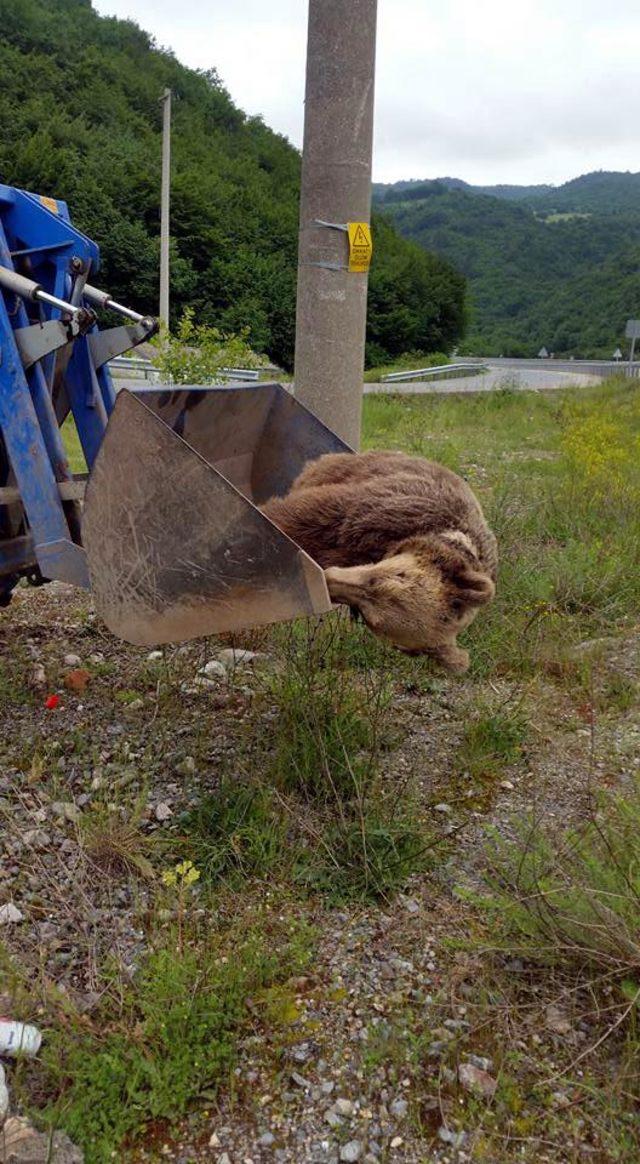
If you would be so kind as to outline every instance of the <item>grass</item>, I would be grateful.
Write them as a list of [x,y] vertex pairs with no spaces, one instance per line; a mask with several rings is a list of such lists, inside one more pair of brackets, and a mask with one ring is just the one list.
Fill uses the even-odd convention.
[[[492,1023],[496,1042],[488,1048],[500,1070],[498,1101],[504,1101],[505,1065],[520,1097],[519,1106],[506,1113],[498,1102],[490,1120],[478,1113],[477,1125],[488,1160],[510,1136],[530,1138],[537,1121],[545,1124],[547,1141],[567,1131],[562,1112],[554,1113],[559,1095],[566,1112],[574,1105],[582,1114],[572,1133],[580,1140],[587,1111],[589,1126],[599,1146],[598,1159],[631,1162],[638,1158],[637,1106],[640,1089],[640,943],[638,937],[640,842],[640,789],[636,783],[617,793],[599,793],[585,821],[569,829],[551,828],[549,823],[535,818],[514,821],[510,840],[494,829],[487,853],[484,888],[469,895],[480,926],[470,918],[464,948],[476,952],[478,981],[484,982],[485,999],[473,1012],[486,1033]],[[527,1050],[536,1029],[534,1054]]]
[[15,655],[10,661],[0,660],[0,705],[7,707],[14,705],[28,705],[34,701],[34,691],[27,681],[29,670],[29,663],[27,658],[23,656],[17,659]]
[[154,878],[154,869],[149,858],[151,847],[150,841],[141,828],[141,802],[128,811],[126,806],[111,804],[93,806],[92,811],[82,814],[79,824],[81,844],[90,862],[100,874],[112,874],[121,872],[139,875],[147,879]]
[[198,861],[209,878],[249,876],[283,878],[341,901],[383,898],[405,883],[409,876],[422,867],[433,842],[424,817],[416,802],[413,780],[405,778],[391,791],[380,774],[384,757],[395,741],[390,712],[392,656],[388,651],[377,668],[367,667],[365,647],[360,651],[360,630],[354,632],[345,618],[337,617],[318,624],[306,623],[278,634],[283,666],[265,675],[253,701],[253,728],[235,761],[244,774],[223,781],[213,797],[207,798],[185,822],[188,846],[197,845]]
[[464,729],[462,743],[458,756],[459,765],[474,779],[494,778],[500,775],[507,765],[515,763],[521,757],[523,744],[527,735],[526,723],[518,712],[499,711],[478,714]]
[[75,424],[71,415],[70,415],[62,427],[62,435],[70,466],[73,473],[79,473],[86,472],[87,467],[86,463]]
[[609,676],[603,683],[599,692],[599,705],[601,710],[614,710],[620,712],[625,712],[637,706],[638,702],[638,685],[635,680],[623,674],[617,673]]

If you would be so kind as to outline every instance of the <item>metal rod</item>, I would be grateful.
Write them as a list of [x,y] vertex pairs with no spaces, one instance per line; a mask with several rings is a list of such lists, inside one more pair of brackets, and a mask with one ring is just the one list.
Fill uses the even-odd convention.
[[84,310],[81,306],[76,306],[47,293],[43,290],[39,289],[33,297],[39,301],[45,303],[62,311],[75,315]]
[[[75,315],[86,310],[80,305],[75,305],[50,294],[42,289],[41,285],[25,277],[10,269],[0,265],[0,285],[24,298],[45,303],[64,312]],[[83,289],[83,297],[96,306],[111,310],[137,323],[141,322],[147,317],[116,302],[105,292],[86,284]]]
[[109,298],[106,305],[110,309],[123,316],[137,323],[142,321],[146,317],[140,313],[132,309],[126,307]]
[[114,301],[107,292],[105,292],[86,284],[83,292],[85,300],[86,299],[95,306],[105,309],[109,309],[135,322],[140,322],[146,317],[141,314]]
[[0,266],[0,285],[23,298],[33,301],[40,301],[67,313],[75,314],[81,309],[68,302],[50,294],[42,289],[41,285],[7,267]]
[[368,274],[349,270],[349,241],[343,229],[328,229],[324,224],[370,223],[374,79],[377,0],[309,0],[306,93],[300,212],[295,368],[295,396],[345,441],[357,448],[360,440]]
[[159,317],[162,325],[168,330],[169,324],[169,248],[170,226],[170,184],[171,162],[170,156],[171,142],[171,102],[172,94],[171,89],[166,88],[161,99],[163,106],[162,166],[161,189],[161,226],[160,249],[160,290]]

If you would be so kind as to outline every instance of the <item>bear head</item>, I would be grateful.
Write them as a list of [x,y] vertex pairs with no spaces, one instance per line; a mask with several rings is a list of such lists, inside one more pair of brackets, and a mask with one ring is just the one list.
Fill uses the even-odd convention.
[[459,531],[447,531],[442,534],[419,536],[400,542],[379,562],[346,568],[332,567],[324,570],[331,601],[346,604],[358,612],[372,632],[409,655],[430,654],[450,671],[462,673],[469,667],[469,654],[457,645],[457,635],[473,621],[480,607],[493,599],[496,585],[479,562],[469,538]]

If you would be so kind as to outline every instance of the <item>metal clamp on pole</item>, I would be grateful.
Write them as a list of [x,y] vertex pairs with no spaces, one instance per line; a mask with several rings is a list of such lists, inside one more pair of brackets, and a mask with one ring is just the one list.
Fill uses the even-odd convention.
[[314,219],[314,225],[315,225],[337,230],[348,233],[348,224],[336,223],[329,222],[317,219]]
[[[327,261],[318,260],[316,261],[309,261],[306,265],[334,271],[347,271],[349,267],[345,264]],[[342,232],[348,234],[348,224],[334,223],[324,221],[319,219],[315,219],[313,225]]]

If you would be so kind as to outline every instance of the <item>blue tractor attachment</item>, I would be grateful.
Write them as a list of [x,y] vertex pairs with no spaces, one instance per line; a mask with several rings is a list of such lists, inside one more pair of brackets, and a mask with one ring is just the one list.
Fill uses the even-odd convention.
[[[92,589],[97,611],[116,635],[135,644],[151,645],[241,629],[328,610],[330,602],[321,568],[264,517],[258,507],[271,496],[285,494],[304,464],[326,452],[347,451],[347,447],[278,383],[224,386],[148,387],[115,393],[108,361],[149,338],[157,331],[156,321],[120,305],[90,282],[99,271],[99,248],[73,226],[65,203],[0,185],[0,606],[8,604],[15,585],[24,576],[33,586],[55,579]],[[69,466],[61,428],[70,415],[75,423],[88,472],[74,475]],[[127,322],[100,329],[97,317],[103,310]]]

